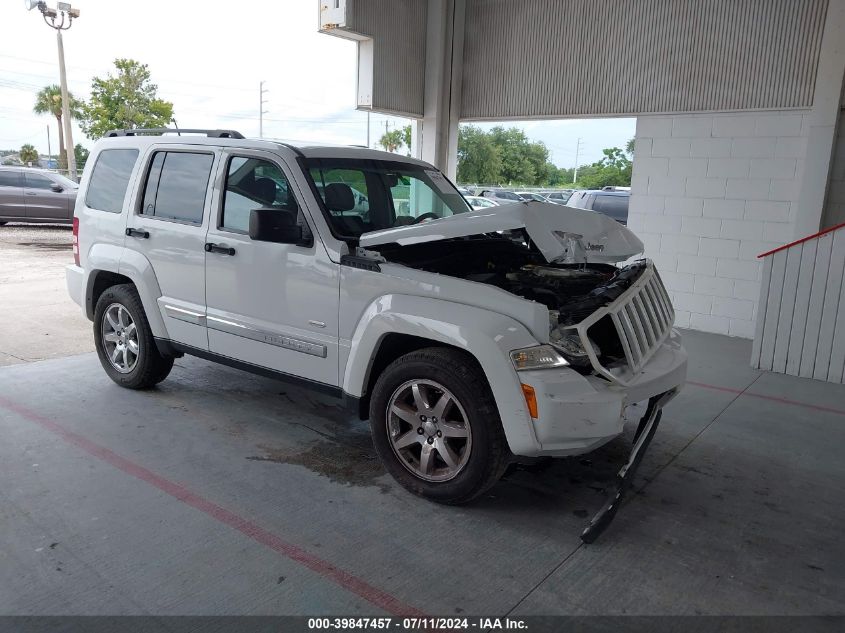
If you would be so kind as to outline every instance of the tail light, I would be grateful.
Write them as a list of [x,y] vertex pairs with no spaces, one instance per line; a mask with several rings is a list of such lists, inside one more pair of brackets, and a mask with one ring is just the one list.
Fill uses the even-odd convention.
[[72,239],[72,247],[75,265],[78,266],[80,265],[79,243],[79,220],[78,216],[73,218]]

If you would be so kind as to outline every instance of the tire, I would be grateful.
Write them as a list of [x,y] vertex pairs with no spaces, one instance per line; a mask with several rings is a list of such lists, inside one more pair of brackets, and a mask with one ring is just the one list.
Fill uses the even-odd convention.
[[174,358],[159,353],[139,296],[134,286],[127,284],[110,287],[103,292],[96,305],[94,319],[94,336],[96,349],[102,366],[111,379],[120,386],[131,389],[146,389],[154,386],[166,378],[172,369]]
[[[375,383],[370,402],[370,423],[375,449],[390,474],[405,488],[415,494],[440,503],[457,505],[469,502],[481,495],[499,480],[511,459],[498,410],[486,378],[474,358],[458,349],[432,347],[412,352],[397,359],[384,370]],[[453,464],[447,463],[444,453]],[[423,451],[429,456],[423,460]]]
[[0,221],[0,226],[3,226],[7,224],[7,222],[5,221]]

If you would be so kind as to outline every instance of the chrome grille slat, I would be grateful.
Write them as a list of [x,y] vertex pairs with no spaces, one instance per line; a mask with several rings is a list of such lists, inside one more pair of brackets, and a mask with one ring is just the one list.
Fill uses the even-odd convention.
[[[576,326],[585,346],[591,345],[587,332],[590,327],[604,317],[609,315],[615,328],[631,373],[629,380],[642,369],[668,337],[674,322],[674,313],[669,296],[653,264],[649,261],[639,278],[614,302],[589,317]],[[591,347],[591,363],[599,373],[615,381],[625,384],[624,380],[601,364]]]
[[659,339],[659,332],[662,332],[666,325],[666,320],[664,315],[660,312],[654,295],[653,284],[653,278],[645,286],[645,292],[650,300],[643,302],[646,309],[649,313],[652,319],[656,324],[658,329],[656,333]]

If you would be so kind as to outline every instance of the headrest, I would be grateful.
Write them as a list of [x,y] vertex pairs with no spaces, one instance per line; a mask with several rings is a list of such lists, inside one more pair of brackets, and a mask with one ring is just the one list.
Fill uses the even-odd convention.
[[251,188],[255,195],[264,203],[269,206],[274,204],[276,196],[276,183],[270,178],[263,177],[255,180],[255,181]]
[[330,183],[325,187],[324,194],[325,205],[329,211],[347,211],[353,209],[355,205],[354,195],[349,185],[342,183]]

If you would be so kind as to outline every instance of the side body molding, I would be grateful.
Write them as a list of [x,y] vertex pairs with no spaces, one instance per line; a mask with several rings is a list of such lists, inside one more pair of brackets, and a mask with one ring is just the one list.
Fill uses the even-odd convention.
[[518,378],[508,356],[511,350],[538,344],[525,327],[510,317],[474,307],[436,299],[398,294],[380,296],[368,306],[358,323],[349,345],[350,351],[343,373],[343,391],[357,397],[362,396],[367,384],[372,361],[383,338],[389,334],[404,334],[423,338],[453,346],[468,352],[480,363],[490,385],[495,385],[493,393],[508,442],[513,452],[518,454],[536,447],[537,441]]

